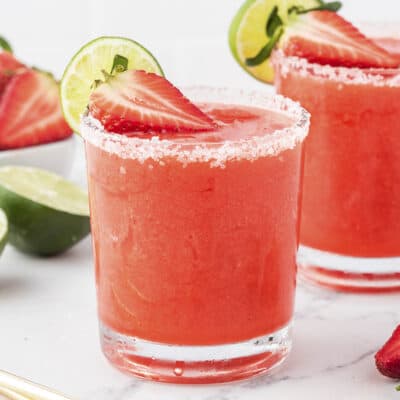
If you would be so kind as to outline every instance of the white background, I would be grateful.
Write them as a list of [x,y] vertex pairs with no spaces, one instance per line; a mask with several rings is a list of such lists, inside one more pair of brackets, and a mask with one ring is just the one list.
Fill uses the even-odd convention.
[[[54,72],[60,77],[65,66],[69,59],[80,46],[92,38],[101,35],[122,35],[130,37],[142,43],[156,55],[170,80],[176,83],[205,84],[240,86],[259,86],[259,84],[240,70],[231,57],[227,43],[227,32],[231,19],[244,0],[62,0],[0,0],[1,7],[0,18],[0,33],[8,38],[12,43],[18,56],[29,63]],[[400,0],[343,0],[342,14],[353,21],[373,20],[380,21],[398,21],[400,26]]]

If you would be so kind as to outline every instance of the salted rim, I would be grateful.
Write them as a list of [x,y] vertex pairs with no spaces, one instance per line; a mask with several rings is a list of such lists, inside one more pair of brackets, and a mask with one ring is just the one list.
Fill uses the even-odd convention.
[[384,69],[380,68],[371,68],[365,69],[350,67],[336,67],[309,62],[307,59],[294,56],[286,56],[282,50],[275,50],[272,56],[271,61],[274,67],[283,77],[287,76],[289,72],[295,72],[304,77],[310,76],[325,79],[343,84],[356,85],[368,85],[384,87],[400,87],[400,68],[388,68]]
[[227,161],[246,159],[253,161],[258,158],[268,156],[274,156],[288,149],[292,149],[304,140],[308,133],[310,120],[310,114],[297,103],[280,95],[271,95],[264,92],[238,89],[216,88],[198,86],[181,89],[184,94],[194,102],[205,103],[222,103],[232,105],[242,105],[256,107],[283,113],[293,120],[292,126],[263,135],[258,134],[252,137],[233,141],[227,140],[222,143],[184,143],[162,138],[158,136],[147,138],[128,137],[123,135],[107,132],[99,121],[88,115],[82,116],[81,125],[81,134],[85,140],[109,153],[115,154],[124,159],[135,159],[142,163],[150,159],[160,163],[165,159],[171,157],[184,164],[195,162],[201,162],[210,163],[210,167],[224,167]]
[[[388,69],[384,69],[375,68],[365,69],[345,67],[335,67],[308,62],[306,59],[298,57],[288,57],[280,50],[276,50],[272,57],[272,62],[275,68],[280,68],[280,73],[285,77],[290,70],[298,72],[303,76],[307,76],[311,75],[319,78],[328,79],[341,83],[358,85],[363,84],[377,86],[396,87],[400,87],[400,68]],[[357,25],[360,30],[372,38],[394,37],[400,39],[400,33],[399,24],[393,21],[388,23],[365,21],[360,21]]]

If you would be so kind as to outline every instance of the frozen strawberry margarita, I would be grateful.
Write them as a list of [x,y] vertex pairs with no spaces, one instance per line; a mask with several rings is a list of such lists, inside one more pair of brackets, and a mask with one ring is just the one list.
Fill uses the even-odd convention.
[[188,89],[185,96],[163,77],[141,71],[128,70],[109,78],[95,89],[90,97],[88,111],[82,122],[81,131],[86,143],[92,228],[102,345],[106,356],[119,368],[136,375],[158,380],[182,382],[220,382],[242,378],[267,371],[286,357],[291,343],[290,331],[296,280],[296,254],[298,245],[299,207],[303,140],[308,132],[308,115],[298,105],[284,98],[237,90],[201,88]]
[[233,55],[244,69],[257,78],[269,83],[274,81],[278,92],[297,101],[309,111],[312,117],[310,136],[305,144],[304,195],[302,205],[299,263],[303,277],[309,281],[340,290],[376,292],[400,290],[400,171],[398,162],[400,151],[398,136],[400,107],[400,32],[397,27],[393,36],[380,33],[369,37],[337,13],[342,4],[336,1],[299,0],[295,2],[269,2],[261,0],[255,2],[246,2],[238,12],[231,25],[230,42]]
[[[400,39],[383,37],[372,41],[335,13],[326,11],[308,15],[307,23],[310,30],[320,28],[322,22],[329,28],[311,44],[300,36],[296,39],[296,50],[289,46],[275,53],[273,59],[276,71],[275,85],[279,92],[300,102],[312,115],[311,132],[305,147],[305,168],[299,262],[303,278],[336,289],[355,291],[391,291],[400,289],[400,169],[397,161],[400,156],[400,147],[397,135],[399,131],[400,97]],[[315,53],[314,47],[319,49],[318,58],[308,57],[309,52]]]

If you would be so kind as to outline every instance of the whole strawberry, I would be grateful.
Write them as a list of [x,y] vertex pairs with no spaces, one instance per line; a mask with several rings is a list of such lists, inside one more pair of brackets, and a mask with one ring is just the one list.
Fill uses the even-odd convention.
[[[395,330],[392,335],[389,339],[380,350],[376,353],[375,358],[376,366],[380,373],[388,377],[396,379],[400,379],[400,324]],[[400,390],[399,386],[396,390]]]

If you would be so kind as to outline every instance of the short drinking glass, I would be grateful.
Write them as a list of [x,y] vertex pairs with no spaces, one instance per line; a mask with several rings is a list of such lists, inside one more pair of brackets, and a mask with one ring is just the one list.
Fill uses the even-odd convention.
[[[299,101],[311,114],[311,129],[305,147],[304,186],[302,208],[299,260],[299,265],[302,277],[325,286],[348,291],[364,291],[371,292],[400,290],[400,69],[367,69],[336,67],[314,64],[298,57],[285,57],[279,50],[273,57],[276,74],[276,87],[279,93]],[[400,53],[400,38],[382,36],[375,40],[393,53]]]
[[280,96],[271,96],[256,92],[210,88],[190,88],[183,92],[217,121],[219,126],[214,132],[187,134],[170,134],[166,132],[160,137],[131,137],[106,132],[89,114],[83,118],[81,131],[86,143],[86,150],[101,340],[104,353],[115,366],[134,375],[168,382],[220,382],[243,378],[267,371],[285,358],[291,346],[290,332],[296,281],[296,254],[298,246],[300,185],[302,176],[302,143],[308,132],[309,116],[299,105]]

